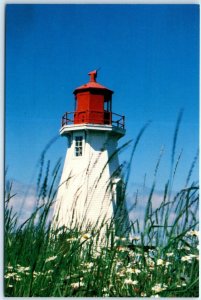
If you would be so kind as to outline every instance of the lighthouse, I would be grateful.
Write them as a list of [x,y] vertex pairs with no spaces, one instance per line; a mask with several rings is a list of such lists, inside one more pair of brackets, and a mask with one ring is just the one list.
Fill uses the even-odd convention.
[[65,226],[67,228],[78,228],[83,231],[101,227],[105,228],[112,223],[115,228],[115,234],[122,236],[129,226],[128,214],[125,202],[124,191],[124,183],[121,174],[121,169],[118,158],[118,140],[125,135],[125,117],[112,111],[112,97],[113,91],[100,84],[96,81],[97,75],[96,70],[89,73],[89,82],[75,89],[73,93],[75,97],[75,112],[66,112],[62,118],[62,125],[60,131],[60,135],[67,138],[67,151],[60,183],[58,190],[54,214],[54,222],[57,227]]

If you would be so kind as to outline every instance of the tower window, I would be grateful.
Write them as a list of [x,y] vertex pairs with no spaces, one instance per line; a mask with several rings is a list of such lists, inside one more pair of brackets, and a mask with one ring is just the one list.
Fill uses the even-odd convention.
[[83,150],[83,137],[81,136],[76,136],[75,139],[75,156],[82,156]]

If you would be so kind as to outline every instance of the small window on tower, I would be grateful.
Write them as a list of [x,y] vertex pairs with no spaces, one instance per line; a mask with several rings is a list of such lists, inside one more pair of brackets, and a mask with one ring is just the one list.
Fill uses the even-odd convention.
[[83,138],[82,136],[78,136],[76,137],[75,138],[75,156],[82,156],[83,148]]

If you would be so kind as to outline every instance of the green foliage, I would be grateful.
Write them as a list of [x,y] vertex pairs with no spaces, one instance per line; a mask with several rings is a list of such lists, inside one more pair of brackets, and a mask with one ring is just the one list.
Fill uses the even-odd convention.
[[[158,295],[162,297],[198,297],[199,284],[198,279],[199,274],[198,251],[197,211],[198,203],[198,187],[196,183],[189,184],[191,175],[197,156],[194,160],[189,172],[185,187],[173,196],[172,187],[181,154],[175,164],[176,143],[181,114],[176,125],[172,149],[170,177],[165,185],[161,203],[158,208],[153,208],[155,194],[156,178],[162,154],[161,153],[155,169],[153,185],[147,198],[143,227],[138,219],[130,222],[130,237],[116,236],[113,225],[114,220],[106,227],[105,240],[101,241],[100,228],[90,228],[84,232],[78,227],[73,229],[65,228],[54,229],[48,222],[50,209],[54,203],[57,187],[56,183],[60,167],[60,159],[51,173],[50,162],[45,166],[44,151],[41,157],[39,176],[37,182],[37,204],[35,209],[23,224],[17,225],[18,216],[13,213],[13,209],[9,204],[12,197],[12,183],[7,182],[5,198],[5,261],[5,296],[14,297],[63,297],[67,296],[96,297],[110,296],[115,297],[148,297]],[[140,132],[134,144],[126,175],[126,185],[129,179],[131,163],[137,145],[146,126]],[[132,209],[136,208],[138,197],[137,193]],[[123,193],[124,201],[126,192]]]

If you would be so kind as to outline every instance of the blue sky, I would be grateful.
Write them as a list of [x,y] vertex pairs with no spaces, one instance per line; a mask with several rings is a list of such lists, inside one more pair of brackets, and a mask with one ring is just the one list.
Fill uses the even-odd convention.
[[[142,126],[148,121],[153,121],[144,134],[134,157],[130,183],[135,185],[142,184],[146,172],[147,186],[151,186],[154,170],[161,148],[165,147],[157,180],[159,190],[163,188],[169,174],[172,143],[175,125],[180,110],[185,109],[179,133],[176,156],[183,150],[175,182],[175,189],[183,187],[189,169],[198,147],[199,87],[199,9],[198,5],[86,5],[68,5],[6,5],[6,120],[5,124],[6,138],[6,166],[8,166],[8,177],[25,184],[32,182],[38,171],[36,165],[43,149],[48,142],[58,134],[62,115],[67,111],[73,111],[74,103],[73,90],[88,81],[88,72],[100,67],[97,81],[114,91],[113,100],[113,112],[126,115],[126,136],[121,140],[120,144],[135,138]],[[59,138],[48,151],[47,158],[54,164],[59,157],[65,158],[66,144],[65,138]],[[121,160],[128,159],[131,148],[121,154]],[[198,172],[196,168],[193,174],[193,179],[198,180]]]

